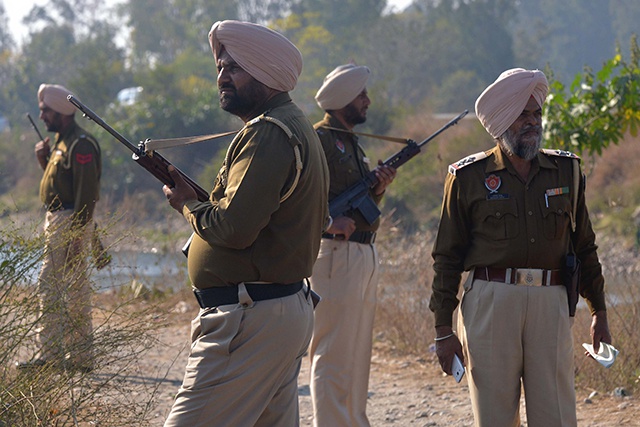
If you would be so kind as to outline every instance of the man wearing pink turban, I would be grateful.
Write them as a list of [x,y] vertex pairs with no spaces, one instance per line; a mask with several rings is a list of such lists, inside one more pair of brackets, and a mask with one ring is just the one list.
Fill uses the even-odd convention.
[[39,355],[34,360],[18,364],[21,369],[45,364],[71,370],[89,371],[93,369],[91,310],[91,290],[86,271],[85,250],[88,246],[88,236],[93,230],[93,214],[99,195],[101,168],[101,155],[100,148],[95,138],[77,125],[74,118],[75,107],[66,100],[71,91],[60,85],[42,84],[37,93],[41,119],[49,132],[56,132],[55,141],[51,148],[49,137],[37,143],[35,148],[36,158],[44,172],[40,185],[40,198],[46,210],[44,259],[38,279],[38,290],[41,313],[38,332]]
[[[380,218],[370,223],[359,211],[355,210],[333,219],[332,227],[323,235],[319,257],[316,261],[311,279],[312,286],[326,299],[315,312],[314,332],[309,352],[311,363],[310,385],[313,407],[313,426],[352,427],[370,426],[366,412],[372,345],[372,338],[379,270],[378,255],[374,244]],[[369,67],[345,64],[337,67],[326,76],[314,99],[325,112],[324,119],[314,125],[321,141],[330,171],[329,200],[333,199],[364,178],[373,169],[352,129],[365,121],[370,101],[366,87],[370,72]],[[376,204],[382,200],[384,192],[395,176],[395,169],[381,165],[374,169],[379,182],[369,191],[369,195]]]
[[[519,407],[521,385],[524,389],[528,426],[577,426],[571,324],[578,291],[585,298],[592,316],[591,337],[595,349],[612,341],[607,320],[603,277],[593,231],[585,203],[584,180],[577,155],[559,150],[540,149],[542,137],[542,108],[548,92],[547,79],[541,71],[517,68],[506,71],[480,95],[475,104],[477,117],[496,142],[495,148],[469,156],[451,165],[445,183],[441,220],[433,252],[435,274],[430,309],[435,313],[436,351],[443,371],[451,375],[454,355],[465,363],[476,427],[515,427],[520,425]],[[459,311],[457,334],[453,331],[453,313],[459,303],[457,296],[463,271],[469,271]]]
[[214,24],[208,36],[218,71],[217,81],[221,108],[244,121],[244,126],[231,142],[208,201],[198,201],[195,191],[174,171],[170,170],[176,186],[162,188],[168,201],[191,224],[194,234],[188,253],[188,272],[201,310],[192,323],[192,345],[185,376],[165,426],[294,426],[299,424],[297,381],[302,358],[307,349],[313,329],[313,311],[309,288],[305,280],[310,275],[319,249],[322,230],[329,221],[327,196],[329,175],[321,146],[311,124],[289,96],[302,69],[302,57],[297,48],[281,34],[262,26],[246,22],[222,21]]

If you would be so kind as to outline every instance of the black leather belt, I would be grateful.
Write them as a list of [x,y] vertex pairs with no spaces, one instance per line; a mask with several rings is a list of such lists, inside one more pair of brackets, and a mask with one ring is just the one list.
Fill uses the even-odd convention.
[[[353,242],[365,244],[371,244],[375,242],[376,232],[366,231],[356,231],[350,235],[348,240]],[[322,233],[322,238],[331,239],[340,239],[344,237],[343,235],[338,235],[326,233]]]
[[[259,301],[280,298],[294,294],[300,291],[303,285],[303,281],[299,281],[291,284],[263,283],[244,283],[249,295],[253,301]],[[215,287],[203,289],[194,289],[195,296],[201,308],[208,308],[217,307],[222,305],[235,304],[239,304],[238,293],[238,285],[233,286]]]
[[48,205],[44,205],[45,210],[49,212],[54,212],[62,210],[73,209],[74,209],[74,204],[72,203],[64,203],[54,202]]
[[562,279],[562,275],[560,270],[526,269],[509,269],[489,267],[476,267],[474,273],[474,279],[498,282],[514,285],[537,286],[559,286],[563,284]]

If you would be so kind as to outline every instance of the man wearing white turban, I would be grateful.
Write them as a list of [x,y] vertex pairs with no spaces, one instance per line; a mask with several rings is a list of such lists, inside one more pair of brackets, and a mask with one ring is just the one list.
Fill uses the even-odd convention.
[[175,187],[162,187],[172,207],[182,214],[195,232],[188,253],[188,272],[201,310],[192,323],[192,344],[185,376],[165,426],[294,426],[299,424],[297,381],[302,358],[308,347],[313,328],[313,311],[309,287],[303,280],[310,275],[319,249],[322,230],[329,221],[327,196],[329,177],[321,146],[311,124],[287,93],[294,88],[302,67],[302,58],[297,48],[283,36],[261,25],[235,21],[222,21],[214,24],[208,36],[218,71],[217,80],[221,107],[246,123],[230,144],[208,202],[199,202],[192,188],[171,169]]
[[[372,336],[378,278],[378,257],[374,244],[379,218],[370,224],[357,210],[334,219],[332,225],[322,236],[320,253],[314,267],[311,279],[312,287],[325,298],[315,312],[314,332],[310,348],[311,370],[310,386],[313,406],[314,426],[340,427],[369,426],[366,410],[372,343]],[[358,138],[352,131],[357,124],[364,123],[370,101],[365,87],[370,73],[367,67],[348,64],[339,66],[327,75],[315,98],[318,104],[325,112],[324,119],[314,125],[323,147],[330,173],[329,200],[333,199],[362,179],[370,170],[369,161],[358,142]],[[370,191],[371,198],[378,204],[387,188],[397,172],[392,168],[380,165],[374,170],[379,181]]]
[[37,94],[41,118],[49,132],[56,132],[55,143],[51,148],[49,136],[37,143],[35,149],[36,158],[44,172],[40,185],[40,198],[46,210],[44,259],[38,279],[38,290],[41,312],[38,334],[39,354],[35,360],[19,364],[20,369],[46,364],[73,370],[88,371],[93,369],[91,310],[91,289],[86,272],[85,249],[88,245],[88,233],[93,232],[93,214],[99,195],[101,168],[101,157],[100,148],[95,138],[77,125],[74,118],[75,107],[66,100],[71,91],[59,85],[41,84]]
[[[593,231],[585,203],[584,180],[577,156],[566,151],[542,149],[542,108],[548,92],[547,80],[541,71],[517,68],[506,71],[480,95],[475,104],[477,117],[496,142],[495,148],[469,156],[451,165],[445,183],[441,220],[433,252],[435,274],[430,309],[435,313],[436,351],[443,371],[450,375],[455,355],[466,365],[476,427],[515,427],[521,425],[519,407],[521,386],[524,390],[528,426],[577,426],[571,326],[579,292],[585,298],[592,316],[591,337],[594,349],[612,341],[607,320],[603,277]],[[462,271],[469,271],[459,311],[457,335],[453,331],[453,313],[459,302],[457,297]]]

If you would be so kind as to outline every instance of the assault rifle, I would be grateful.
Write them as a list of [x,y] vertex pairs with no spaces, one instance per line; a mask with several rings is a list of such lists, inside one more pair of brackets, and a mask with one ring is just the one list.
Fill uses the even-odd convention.
[[[330,215],[334,218],[345,215],[349,211],[359,211],[366,221],[371,224],[379,217],[381,213],[376,204],[370,196],[369,190],[377,184],[378,180],[374,171],[370,171],[365,177],[329,202]],[[454,125],[468,113],[467,109],[422,142],[418,143],[408,138],[407,145],[401,150],[384,161],[384,165],[397,169],[415,156],[420,153],[422,147],[441,133],[450,127]]]
[[[82,112],[84,116],[92,120],[133,152],[132,159],[149,172],[161,182],[166,185],[174,188],[175,184],[167,169],[172,164],[166,159],[158,153],[154,151],[146,152],[144,148],[144,142],[141,142],[138,147],[134,145],[118,132],[109,125],[88,107],[72,95],[68,95],[67,99]],[[209,193],[202,188],[198,184],[177,168],[175,169],[189,185],[195,190],[198,199],[200,202],[209,200]]]

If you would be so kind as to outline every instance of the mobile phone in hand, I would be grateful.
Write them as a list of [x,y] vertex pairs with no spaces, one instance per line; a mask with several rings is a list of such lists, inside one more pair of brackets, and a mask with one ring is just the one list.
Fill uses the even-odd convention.
[[454,356],[452,364],[452,374],[456,381],[456,382],[460,382],[465,372],[465,368],[462,364],[459,357],[455,353]]

